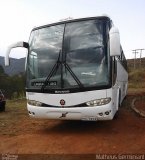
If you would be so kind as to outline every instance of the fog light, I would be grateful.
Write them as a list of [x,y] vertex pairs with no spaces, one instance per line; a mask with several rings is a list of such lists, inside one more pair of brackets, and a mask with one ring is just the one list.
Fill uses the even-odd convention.
[[105,113],[106,115],[110,115],[108,114],[111,112],[107,111]]
[[35,115],[35,113],[30,111],[28,111],[29,115]]
[[103,113],[99,113],[99,116],[103,116]]

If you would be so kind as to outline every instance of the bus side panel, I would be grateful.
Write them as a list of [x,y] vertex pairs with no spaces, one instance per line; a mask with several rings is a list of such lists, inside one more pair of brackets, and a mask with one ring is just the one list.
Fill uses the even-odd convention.
[[115,84],[112,88],[108,89],[107,90],[107,97],[111,97],[112,99],[112,103],[113,115],[115,115],[116,111],[117,113],[118,107],[118,102],[119,104],[118,99],[119,88],[118,85]]
[[120,104],[121,104],[127,93],[128,81],[128,74],[124,67],[123,68],[122,64],[119,63],[121,62],[117,62],[117,82],[116,82],[120,89]]

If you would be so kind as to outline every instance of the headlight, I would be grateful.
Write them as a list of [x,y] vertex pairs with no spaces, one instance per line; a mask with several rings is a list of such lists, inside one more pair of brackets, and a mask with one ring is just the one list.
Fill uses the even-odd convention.
[[106,98],[98,99],[86,102],[86,105],[89,106],[99,106],[108,104],[111,100],[110,96],[109,98]]
[[34,100],[27,100],[28,104],[35,106],[42,106],[42,103]]

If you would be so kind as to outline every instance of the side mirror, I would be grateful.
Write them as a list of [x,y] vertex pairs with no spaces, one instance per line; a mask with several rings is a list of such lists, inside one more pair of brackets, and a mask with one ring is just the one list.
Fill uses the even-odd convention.
[[5,59],[5,66],[9,66],[10,64],[9,59],[9,55],[11,51],[11,49],[19,47],[23,47],[28,49],[29,48],[29,44],[26,42],[21,41],[23,42],[18,42],[9,46],[6,52]]
[[120,48],[120,37],[118,28],[117,28],[113,26],[110,30],[109,32],[110,44],[110,56],[120,56],[121,55]]

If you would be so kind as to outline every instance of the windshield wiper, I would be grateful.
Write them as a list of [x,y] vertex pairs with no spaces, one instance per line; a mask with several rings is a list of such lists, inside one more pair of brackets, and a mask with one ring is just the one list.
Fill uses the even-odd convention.
[[66,62],[65,60],[64,65],[65,67],[69,72],[74,79],[77,83],[80,88],[81,88],[85,87],[83,85],[75,74]]
[[61,67],[61,79],[62,89],[64,87],[63,76],[63,64],[66,70],[67,68],[68,71],[74,79],[80,88],[81,88],[85,87],[83,85],[75,74],[66,62],[66,57],[64,62],[61,62],[60,58],[61,56],[61,50],[60,50],[57,62],[55,63],[49,74],[45,80],[41,88],[41,90],[43,93],[46,86],[47,86],[50,79],[55,73],[56,75],[56,73],[60,65]]
[[55,63],[52,69],[49,74],[45,80],[43,86],[42,84],[41,91],[43,92],[45,87],[46,87],[51,77],[55,74],[56,74],[56,73],[58,69],[61,64],[60,58],[61,52],[61,51],[60,49],[57,62]]

